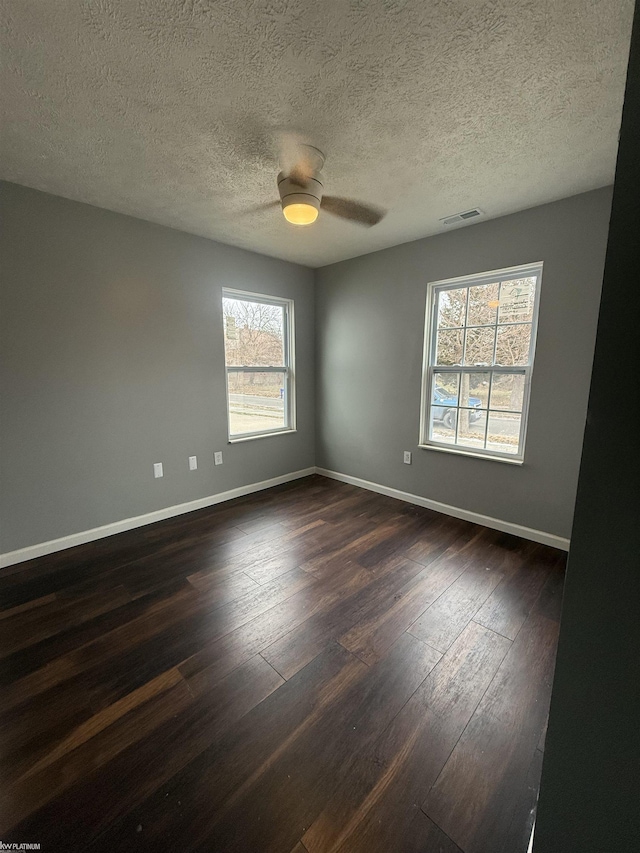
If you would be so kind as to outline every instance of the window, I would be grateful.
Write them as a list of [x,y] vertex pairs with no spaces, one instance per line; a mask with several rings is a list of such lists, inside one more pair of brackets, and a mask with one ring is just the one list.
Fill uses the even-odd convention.
[[223,307],[229,436],[230,440],[246,439],[295,429],[295,413],[293,363],[293,301],[224,289],[223,294]]
[[516,462],[523,461],[530,383],[534,352],[537,315],[542,269],[540,264],[531,265],[429,284],[427,297],[421,431],[420,444],[425,447]]

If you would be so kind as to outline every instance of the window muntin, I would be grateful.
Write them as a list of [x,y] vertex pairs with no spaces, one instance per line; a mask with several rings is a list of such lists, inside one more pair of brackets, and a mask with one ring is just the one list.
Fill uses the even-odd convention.
[[223,289],[223,311],[229,440],[237,440],[262,436],[295,429],[295,411],[293,369],[293,301],[233,290]]
[[424,446],[518,462],[523,460],[528,405],[542,267],[542,263],[430,284],[428,288],[421,430],[420,444]]

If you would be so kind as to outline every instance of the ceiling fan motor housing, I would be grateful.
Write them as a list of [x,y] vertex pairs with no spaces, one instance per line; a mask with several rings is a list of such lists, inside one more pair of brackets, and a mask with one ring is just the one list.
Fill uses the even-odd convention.
[[281,172],[278,177],[278,188],[283,208],[293,204],[305,204],[313,206],[317,210],[319,210],[323,191],[323,184],[317,178],[307,178],[304,188],[293,180],[293,179]]

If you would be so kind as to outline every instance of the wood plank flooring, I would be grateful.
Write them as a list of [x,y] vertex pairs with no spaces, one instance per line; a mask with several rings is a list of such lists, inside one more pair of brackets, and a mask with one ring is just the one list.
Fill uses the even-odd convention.
[[265,492],[24,563],[0,573],[0,778],[0,838],[5,842],[37,842],[50,851],[217,851],[235,853],[525,853],[535,807],[559,623],[564,557],[560,552],[314,475]]

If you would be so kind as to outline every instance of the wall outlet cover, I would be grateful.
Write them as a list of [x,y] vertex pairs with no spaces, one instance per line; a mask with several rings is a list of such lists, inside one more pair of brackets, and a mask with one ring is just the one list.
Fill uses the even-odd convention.
[[195,456],[190,456],[188,460],[189,464],[189,470],[196,470],[197,468],[197,457]]
[[404,463],[407,464],[411,464],[412,462],[412,453],[409,451],[404,451],[403,458]]
[[154,471],[154,477],[157,478],[162,478],[163,476],[163,463],[154,463],[153,467]]
[[223,456],[221,451],[219,451],[214,453],[214,463],[215,465],[219,465],[223,464]]

